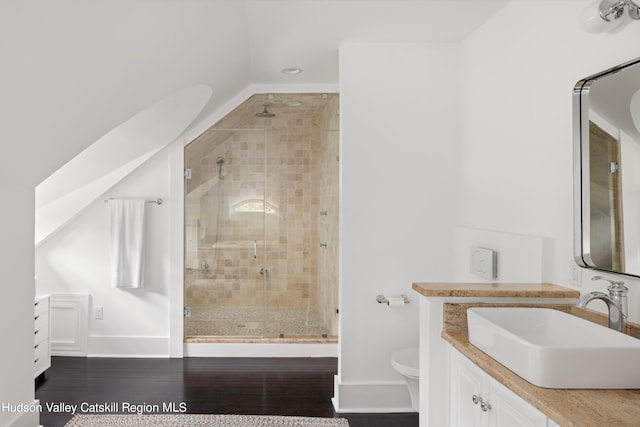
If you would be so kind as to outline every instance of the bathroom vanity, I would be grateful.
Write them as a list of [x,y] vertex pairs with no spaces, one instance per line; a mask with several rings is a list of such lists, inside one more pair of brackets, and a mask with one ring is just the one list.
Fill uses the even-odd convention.
[[452,348],[450,363],[450,417],[449,426],[456,426],[524,426],[549,427],[555,424],[548,424],[548,417],[533,406],[503,385],[480,368],[464,355]]
[[[597,390],[591,389],[554,389],[538,387],[525,380],[474,346],[469,342],[466,313],[469,307],[488,306],[544,307],[563,311],[603,325],[608,321],[604,315],[575,307],[580,292],[552,284],[430,283],[415,283],[412,288],[420,294],[420,360],[421,378],[429,379],[420,383],[420,426],[538,426],[542,427],[602,425],[635,426],[640,423],[640,389]],[[640,327],[631,323],[628,327],[628,334],[640,338]]]

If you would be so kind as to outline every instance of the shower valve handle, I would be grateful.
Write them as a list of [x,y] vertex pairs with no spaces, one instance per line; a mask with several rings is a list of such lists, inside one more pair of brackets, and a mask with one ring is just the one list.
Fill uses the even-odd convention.
[[262,267],[259,272],[260,275],[264,275],[269,271],[264,267]]

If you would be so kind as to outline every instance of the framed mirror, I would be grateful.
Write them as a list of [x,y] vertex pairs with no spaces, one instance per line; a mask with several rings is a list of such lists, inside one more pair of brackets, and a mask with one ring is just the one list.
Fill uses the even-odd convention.
[[640,277],[640,58],[578,81],[574,88],[573,98],[574,130],[574,251],[576,262],[582,267]]

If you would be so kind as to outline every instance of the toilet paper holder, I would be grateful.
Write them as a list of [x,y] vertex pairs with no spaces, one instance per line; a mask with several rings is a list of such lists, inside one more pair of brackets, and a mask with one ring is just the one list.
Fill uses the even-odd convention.
[[[389,302],[388,298],[385,296],[381,294],[380,294],[376,296],[376,301],[381,304],[388,304]],[[403,294],[400,295],[400,296],[404,301],[405,304],[409,304],[411,302],[410,301],[407,295]]]

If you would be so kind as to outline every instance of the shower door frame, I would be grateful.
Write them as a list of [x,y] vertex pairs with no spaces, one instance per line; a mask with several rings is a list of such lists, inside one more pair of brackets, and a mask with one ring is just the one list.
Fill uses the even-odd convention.
[[[292,328],[286,325],[292,324],[295,325],[302,325],[298,319],[298,314],[286,312],[287,308],[293,307],[297,308],[306,306],[306,322],[303,326],[315,325],[316,321],[310,321],[310,310],[318,309],[320,316],[325,322],[323,329],[334,332],[333,328],[337,327],[337,309],[338,303],[335,297],[327,297],[324,293],[321,306],[319,292],[320,287],[318,273],[313,272],[320,268],[317,262],[312,262],[312,266],[304,265],[298,263],[295,258],[300,256],[299,250],[305,251],[304,257],[307,257],[306,253],[312,250],[319,250],[318,247],[327,248],[327,229],[324,229],[325,234],[321,245],[319,231],[311,236],[310,244],[305,236],[304,249],[300,249],[301,245],[299,240],[294,241],[291,230],[287,226],[287,221],[291,222],[294,216],[290,214],[291,210],[289,206],[292,202],[282,195],[287,196],[282,191],[292,187],[281,174],[289,174],[293,172],[286,169],[279,168],[278,165],[291,165],[291,159],[289,158],[289,163],[282,163],[284,157],[292,157],[296,157],[295,161],[297,162],[298,153],[292,156],[290,151],[284,151],[281,145],[282,137],[279,133],[279,129],[293,129],[281,121],[282,115],[276,114],[276,119],[272,120],[268,117],[265,122],[249,122],[255,124],[264,124],[264,127],[251,127],[231,129],[232,128],[210,128],[204,133],[211,132],[222,132],[226,131],[241,132],[261,132],[264,144],[263,157],[261,164],[263,174],[262,179],[264,186],[261,199],[262,205],[262,214],[261,218],[262,226],[261,232],[262,238],[259,254],[262,260],[256,267],[255,271],[250,271],[251,274],[258,274],[259,269],[264,268],[267,270],[267,274],[261,276],[260,279],[261,298],[257,297],[262,301],[261,307],[277,312],[281,309],[285,311],[280,318],[280,313],[274,313],[272,325],[278,325],[273,327],[265,322],[263,329],[270,327],[270,330],[260,331],[261,337],[277,337],[281,332],[286,335],[285,342],[296,342],[300,339],[311,338],[308,342],[318,342],[319,339],[326,340],[326,333],[320,334],[315,332],[307,332],[309,329],[300,329],[295,326]],[[326,215],[326,208],[338,205],[327,204],[325,199],[324,211],[319,209],[317,213],[314,209],[318,206],[312,205],[307,205],[305,200],[300,207],[311,206],[312,214],[322,215]],[[183,286],[184,297],[186,306],[188,300],[187,295],[187,284],[191,283],[187,278],[186,264],[183,270],[185,275]],[[279,210],[280,219],[275,221],[272,219],[276,216],[270,216],[267,211],[272,207]],[[323,165],[327,165],[332,157],[330,152],[324,151],[322,153]],[[336,119],[333,115],[328,120],[328,128],[321,128],[328,133],[335,131],[339,132],[339,129],[331,127],[330,121]],[[329,234],[329,247],[334,249],[337,245],[337,236],[332,239],[333,234]],[[238,335],[211,336],[218,331],[211,330],[210,338],[232,338]],[[291,294],[301,294],[300,297],[305,299],[301,301],[289,301]],[[316,167],[321,163],[316,163],[314,156],[316,152],[312,150],[312,167]],[[300,130],[296,128],[289,138],[300,135]],[[334,273],[337,267],[332,264],[329,267],[330,274]],[[187,336],[185,327],[183,327],[183,341],[186,341]],[[297,268],[302,266],[304,268],[303,277],[300,277],[300,270]],[[269,338],[264,338],[261,340],[256,338],[255,342],[264,342],[269,340]],[[308,124],[302,123],[296,123],[292,126],[308,126]],[[330,233],[334,233],[337,226],[331,225]],[[305,221],[309,223],[309,213],[305,213]],[[309,278],[304,276],[308,270],[313,276]],[[335,335],[329,334],[331,339],[337,339],[337,329]],[[185,164],[189,160],[185,148]],[[210,307],[217,307],[217,302],[212,302]],[[235,332],[228,329],[224,329],[224,333]],[[195,158],[191,159],[192,162],[200,157],[196,153]],[[275,253],[273,251],[285,252],[286,255]],[[311,253],[311,259],[318,256],[317,254]],[[209,159],[212,165],[216,156]],[[305,186],[304,197],[308,194]],[[248,118],[254,115],[248,112]],[[337,210],[329,214],[333,214],[337,215]],[[292,278],[291,273],[299,277]],[[298,239],[298,234],[294,234],[295,239]],[[265,312],[271,319],[271,313],[266,313],[266,309]],[[334,158],[338,159],[338,153],[336,153]],[[326,143],[333,144],[328,139]],[[328,194],[329,198],[332,196],[332,192]],[[249,343],[252,340],[242,340]],[[294,141],[294,139],[289,139],[289,142]],[[322,282],[327,284],[327,279]],[[306,135],[304,141],[307,142]],[[238,342],[241,340],[236,340],[233,342]],[[246,236],[243,240],[247,241]],[[244,246],[248,245],[245,241]],[[309,289],[306,288],[307,282]],[[297,191],[295,197],[298,197]],[[185,202],[187,197],[185,193]],[[297,215],[294,220],[297,221]],[[314,221],[311,215],[311,221]],[[253,237],[250,242],[253,243]],[[290,323],[291,320],[296,323]],[[291,150],[291,146],[287,149]],[[271,174],[275,171],[275,175]],[[328,197],[325,193],[324,197]],[[297,233],[296,229],[293,233]],[[330,243],[334,243],[333,247]],[[334,298],[329,300],[326,298]],[[220,339],[221,342],[225,341]]]

